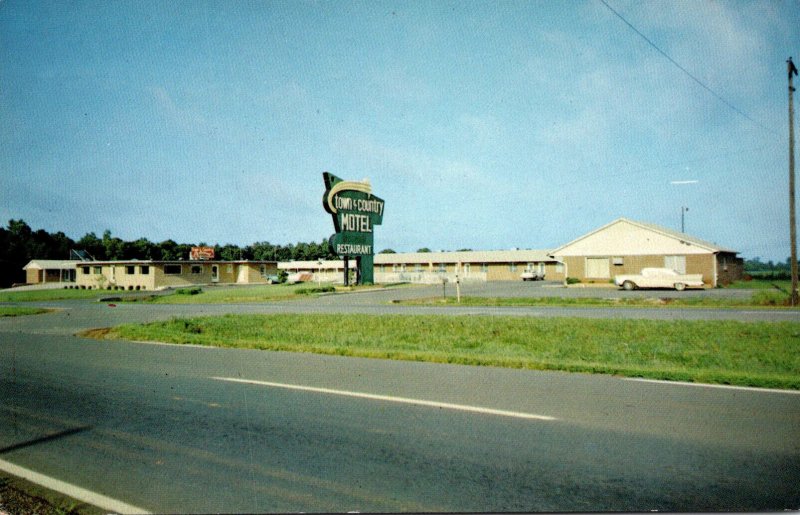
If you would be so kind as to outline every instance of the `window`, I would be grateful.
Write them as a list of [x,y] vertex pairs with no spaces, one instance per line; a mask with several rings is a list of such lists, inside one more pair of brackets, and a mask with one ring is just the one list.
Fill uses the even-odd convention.
[[88,266],[83,266],[82,269],[82,273],[85,275],[89,275],[90,273],[90,267]]
[[164,274],[167,275],[180,275],[182,272],[182,266],[180,265],[165,265],[164,268]]
[[612,260],[612,264],[615,266],[622,266],[624,263],[623,257],[613,257]]
[[465,276],[470,274],[470,263],[465,263],[463,266]]
[[516,272],[517,268],[517,264],[515,263],[510,263],[509,266],[509,271],[512,272]]
[[441,273],[446,273],[446,264],[439,264],[438,272]]
[[488,273],[489,269],[489,268],[487,263],[483,263],[481,266],[481,272],[484,273]]
[[140,268],[141,274],[144,275],[149,275],[149,269],[150,267],[146,265],[142,265]]
[[102,267],[100,266],[94,266],[93,269],[93,273],[98,275],[102,274]]
[[198,265],[192,265],[191,268],[191,273],[194,274],[201,274],[202,272],[202,266]]
[[680,274],[686,274],[686,256],[679,256],[664,256],[664,267],[675,270]]
[[126,268],[126,275],[134,275],[135,273],[135,266],[131,265],[128,265],[124,268]]

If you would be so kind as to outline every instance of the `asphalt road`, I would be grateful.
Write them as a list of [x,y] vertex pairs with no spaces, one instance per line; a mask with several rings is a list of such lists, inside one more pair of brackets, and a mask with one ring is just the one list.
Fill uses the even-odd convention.
[[382,312],[401,308],[375,302],[382,294],[360,294],[272,306],[154,306],[65,302],[60,313],[0,320],[0,459],[152,512],[389,511],[767,511],[800,508],[800,395],[794,393],[642,382],[612,377],[250,351],[85,340],[72,335],[79,329],[193,313],[300,311],[331,311]]

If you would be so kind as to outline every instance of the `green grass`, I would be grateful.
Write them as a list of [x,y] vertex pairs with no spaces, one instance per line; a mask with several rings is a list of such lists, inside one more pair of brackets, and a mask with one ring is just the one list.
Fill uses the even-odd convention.
[[83,299],[95,299],[107,293],[103,290],[93,290],[65,289],[50,289],[19,291],[7,290],[0,292],[0,302],[31,302],[60,300]]
[[751,289],[760,290],[764,289],[788,292],[791,290],[791,280],[773,280],[753,279],[747,281],[743,280],[737,281],[725,286],[725,288],[738,289]]
[[763,289],[754,291],[749,299],[742,299],[711,297],[660,298],[628,297],[612,298],[590,297],[563,297],[559,296],[545,297],[480,297],[462,296],[459,303],[455,297],[435,297],[411,299],[393,302],[400,304],[415,305],[448,306],[481,306],[504,307],[544,306],[591,307],[687,307],[710,308],[765,307],[785,307],[789,301],[789,296],[783,292]]
[[0,306],[0,317],[10,317],[30,315],[40,314],[45,313],[50,311],[50,310],[39,308],[20,307],[14,306]]
[[280,284],[282,285],[267,285],[232,287],[198,287],[178,289],[172,294],[149,297],[142,299],[131,299],[162,304],[196,304],[249,303],[268,302],[280,300],[287,300],[300,297],[298,290],[308,286],[303,284],[293,285]]
[[290,300],[307,297],[314,294],[338,292],[351,292],[378,288],[382,286],[352,286],[348,287],[328,285],[324,284],[320,286],[315,283],[299,283],[291,285],[287,284],[225,287],[198,287],[178,289],[173,294],[148,297],[133,298],[128,300],[167,304],[228,304],[269,302]]
[[104,337],[240,348],[304,352],[363,357],[607,374],[710,383],[800,389],[800,323],[787,322],[681,321],[550,319],[478,316],[332,315],[288,315],[230,315],[219,317],[182,318],[142,325],[125,325],[95,334]]

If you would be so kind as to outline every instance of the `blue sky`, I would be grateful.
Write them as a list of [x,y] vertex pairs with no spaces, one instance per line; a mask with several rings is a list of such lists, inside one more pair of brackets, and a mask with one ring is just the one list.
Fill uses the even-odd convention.
[[384,224],[376,229],[375,248],[401,251],[475,249],[554,248],[621,216],[680,229],[681,207],[686,205],[686,232],[739,251],[743,257],[782,260],[789,256],[787,57],[800,61],[800,3],[796,1],[647,1],[607,0],[609,5],[680,65],[726,101],[716,98],[651,46],[600,1],[185,1],[5,1],[0,2],[0,221],[23,218],[30,226],[77,237],[108,229],[118,238],[220,243],[321,241],[333,232],[332,220],[322,207],[324,170],[351,181],[369,177],[375,194],[387,201]]

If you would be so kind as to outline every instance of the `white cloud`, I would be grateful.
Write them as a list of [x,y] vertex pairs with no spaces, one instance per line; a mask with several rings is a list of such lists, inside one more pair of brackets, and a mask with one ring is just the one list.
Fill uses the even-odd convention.
[[198,111],[181,106],[174,100],[172,95],[162,86],[156,86],[149,89],[158,111],[166,121],[172,124],[180,130],[184,132],[194,132],[206,128],[208,123],[204,116]]

